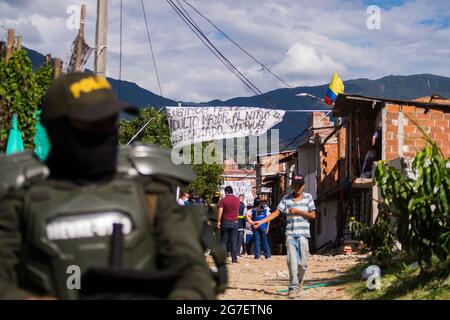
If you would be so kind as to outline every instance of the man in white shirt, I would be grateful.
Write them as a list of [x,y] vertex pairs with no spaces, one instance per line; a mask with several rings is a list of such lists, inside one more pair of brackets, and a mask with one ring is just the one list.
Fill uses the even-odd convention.
[[254,225],[256,228],[265,223],[274,219],[280,215],[280,213],[286,215],[286,243],[289,272],[290,276],[289,295],[294,297],[300,293],[303,288],[303,282],[305,273],[307,269],[309,250],[310,226],[309,221],[316,218],[316,208],[311,194],[303,192],[305,183],[303,176],[293,173],[291,188],[293,192],[283,197],[275,211],[265,219],[255,222]]

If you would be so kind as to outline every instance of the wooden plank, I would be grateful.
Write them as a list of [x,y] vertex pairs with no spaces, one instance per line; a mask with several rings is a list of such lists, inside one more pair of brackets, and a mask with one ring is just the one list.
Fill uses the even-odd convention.
[[59,78],[62,74],[62,64],[61,59],[57,58],[56,57],[53,61],[54,69],[54,79],[55,79]]
[[7,63],[13,53],[14,47],[15,34],[15,30],[13,29],[8,29],[7,49],[6,52],[6,57],[5,59]]

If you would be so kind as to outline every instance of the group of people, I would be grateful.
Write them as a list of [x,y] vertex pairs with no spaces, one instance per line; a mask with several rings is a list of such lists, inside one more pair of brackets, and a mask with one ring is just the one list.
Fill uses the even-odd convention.
[[308,266],[310,228],[309,221],[316,218],[316,208],[311,194],[304,193],[305,183],[304,177],[293,173],[291,181],[292,192],[283,197],[273,213],[263,204],[259,198],[255,198],[253,205],[247,212],[242,194],[239,199],[233,195],[233,189],[229,185],[225,189],[225,197],[218,203],[217,227],[220,231],[220,238],[222,246],[225,250],[231,249],[232,263],[238,263],[238,257],[242,247],[245,223],[250,224],[253,234],[255,258],[260,259],[261,243],[267,260],[271,258],[270,248],[267,238],[270,222],[282,214],[286,216],[286,237],[287,261],[290,278],[289,289],[289,295],[294,297],[302,292],[305,274]]
[[233,194],[233,190],[231,186],[225,187],[225,197],[219,200],[218,207],[217,228],[220,234],[220,240],[223,248],[228,251],[231,251],[231,263],[238,263],[238,257],[244,254],[250,254],[253,245],[255,259],[261,259],[261,243],[263,248],[265,259],[271,259],[271,252],[267,236],[269,231],[269,223],[264,223],[258,228],[254,227],[254,223],[270,216],[270,210],[259,198],[255,198],[253,205],[248,209],[245,203],[245,195],[242,194],[237,197]]
[[182,206],[193,204],[197,204],[199,205],[206,206],[206,203],[203,198],[194,195],[192,198],[187,192],[182,192],[184,193],[181,193],[179,198],[177,199],[177,203]]
[[[189,194],[182,194],[178,206],[173,189],[179,184],[187,185],[196,177],[190,168],[175,165],[170,162],[170,153],[155,146],[138,145],[130,147],[118,147],[118,114],[122,111],[137,113],[137,108],[118,100],[106,79],[88,74],[75,73],[62,76],[52,84],[44,99],[42,119],[51,143],[51,149],[46,162],[40,161],[31,151],[11,156],[0,155],[0,285],[0,299],[79,299],[83,292],[76,284],[68,286],[71,268],[75,266],[81,274],[89,277],[100,298],[108,297],[101,287],[95,286],[96,275],[113,277],[114,295],[124,298],[131,291],[142,286],[135,276],[130,278],[130,271],[142,273],[142,281],[149,281],[147,297],[178,299],[215,299],[217,295],[213,276],[204,258],[197,225],[188,212]],[[315,206],[311,195],[304,192],[304,178],[296,174],[292,178],[292,192],[283,198],[273,213],[257,197],[250,209],[245,208],[244,197],[234,197],[232,187],[226,186],[224,198],[215,197],[216,221],[223,249],[231,249],[232,263],[237,263],[247,225],[252,228],[255,258],[260,258],[261,242],[266,258],[271,258],[267,237],[270,221],[281,215],[286,215],[286,243],[290,282],[290,295],[295,295],[301,287],[307,267],[309,248],[309,220],[315,219]],[[165,286],[155,285],[154,281],[164,279]]]

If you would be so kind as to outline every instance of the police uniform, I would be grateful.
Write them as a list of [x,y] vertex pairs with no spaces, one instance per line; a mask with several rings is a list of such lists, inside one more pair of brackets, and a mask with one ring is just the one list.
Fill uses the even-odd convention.
[[[111,267],[113,224],[120,226],[123,238],[120,247],[119,264],[110,269],[119,274],[118,286],[124,278],[136,284],[147,284],[147,288],[139,288],[140,292],[147,292],[147,296],[159,298],[216,299],[213,277],[203,257],[198,228],[190,215],[175,202],[175,186],[194,180],[195,176],[189,167],[177,166],[172,163],[169,151],[153,146],[137,145],[118,149],[116,140],[110,138],[118,132],[103,130],[101,134],[81,131],[80,125],[70,124],[72,120],[85,122],[106,119],[123,110],[132,111],[132,107],[117,100],[105,78],[81,74],[71,74],[62,77],[51,86],[44,101],[42,116],[52,147],[46,164],[29,151],[9,156],[0,156],[0,299],[21,299],[33,296],[50,296],[60,299],[79,299],[83,291],[71,277],[78,269],[83,276],[94,270],[107,270]],[[163,285],[164,276],[170,284]],[[88,280],[81,285],[91,286]],[[131,281],[142,277],[142,281]],[[169,288],[165,293],[161,288]]]

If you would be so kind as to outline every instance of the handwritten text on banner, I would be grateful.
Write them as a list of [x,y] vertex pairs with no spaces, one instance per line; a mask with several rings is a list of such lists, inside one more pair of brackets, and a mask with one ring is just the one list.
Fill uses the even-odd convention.
[[205,141],[250,136],[259,136],[275,125],[282,121],[285,111],[279,110],[250,107],[166,107],[171,135],[172,143],[174,148]]

